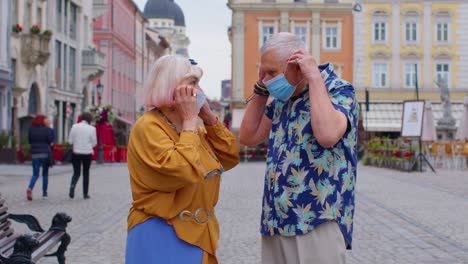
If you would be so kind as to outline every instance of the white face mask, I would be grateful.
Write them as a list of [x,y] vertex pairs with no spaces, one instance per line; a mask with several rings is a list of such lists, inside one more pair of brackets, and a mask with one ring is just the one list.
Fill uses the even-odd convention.
[[203,91],[199,90],[196,90],[197,98],[197,113],[199,113],[201,109],[206,102],[206,96]]

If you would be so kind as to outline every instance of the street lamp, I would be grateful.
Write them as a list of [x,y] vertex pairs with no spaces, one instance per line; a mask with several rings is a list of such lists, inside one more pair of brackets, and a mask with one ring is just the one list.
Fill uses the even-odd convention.
[[97,86],[96,84],[96,89],[98,96],[98,105],[101,105],[101,101],[103,89],[104,87],[101,83],[99,79]]
[[[95,125],[99,125],[99,129],[98,148],[98,153],[97,162],[98,164],[102,164],[103,162],[103,154],[102,135],[102,127],[98,123]],[[101,104],[102,94],[104,86],[101,83],[99,79],[97,86],[96,84],[96,89],[98,96],[98,105],[100,106]]]

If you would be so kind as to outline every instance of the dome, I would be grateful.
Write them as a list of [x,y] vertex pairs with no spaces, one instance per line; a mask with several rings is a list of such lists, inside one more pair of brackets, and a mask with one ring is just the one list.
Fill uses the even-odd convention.
[[176,26],[181,26],[185,27],[185,21],[184,14],[180,6],[175,3],[174,0],[150,0],[145,4],[144,11],[144,16],[148,19],[173,19]]

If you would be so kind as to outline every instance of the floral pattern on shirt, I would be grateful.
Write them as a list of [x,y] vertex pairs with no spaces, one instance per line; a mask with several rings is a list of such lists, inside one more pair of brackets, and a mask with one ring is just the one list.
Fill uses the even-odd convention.
[[357,158],[358,105],[353,86],[349,83],[338,78],[334,72],[332,64],[319,65],[331,101],[334,107],[345,115],[348,121],[348,128],[342,139],[332,147],[324,148],[318,143],[312,129],[311,124],[309,92],[307,87],[297,96],[292,98],[285,102],[275,99],[267,106],[265,113],[272,121],[272,128],[269,136],[267,162],[261,223],[261,233],[265,235],[274,235],[291,236],[304,234],[311,231],[320,224],[330,220],[336,220],[340,227],[349,248],[351,248],[353,227],[354,204]]

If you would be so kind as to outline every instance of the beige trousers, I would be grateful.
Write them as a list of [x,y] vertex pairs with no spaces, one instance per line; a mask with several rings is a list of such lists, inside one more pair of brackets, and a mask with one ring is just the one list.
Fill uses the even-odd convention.
[[320,225],[310,232],[304,235],[288,237],[278,235],[272,236],[262,236],[262,264],[345,264],[345,254],[346,248],[344,238],[336,221],[330,221]]

